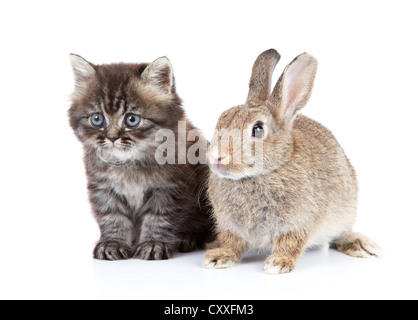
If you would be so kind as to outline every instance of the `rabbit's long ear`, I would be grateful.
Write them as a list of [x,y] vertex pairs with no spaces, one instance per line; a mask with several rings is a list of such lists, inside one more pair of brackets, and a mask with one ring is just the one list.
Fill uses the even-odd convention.
[[256,60],[253,67],[249,87],[249,93],[247,99],[247,103],[260,103],[264,102],[268,99],[270,92],[271,84],[271,80],[274,69],[280,59],[280,55],[275,49],[270,49],[260,54]]
[[295,58],[285,69],[277,83],[268,101],[272,112],[277,121],[284,121],[289,124],[291,124],[297,112],[305,106],[310,98],[316,74],[318,63],[316,59],[308,53],[304,53]]

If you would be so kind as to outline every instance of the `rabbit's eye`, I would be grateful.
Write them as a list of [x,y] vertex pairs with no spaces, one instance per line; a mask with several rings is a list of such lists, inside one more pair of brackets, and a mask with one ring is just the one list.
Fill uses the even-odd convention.
[[264,130],[263,125],[262,123],[258,123],[254,125],[252,132],[252,136],[256,138],[263,138],[264,134]]

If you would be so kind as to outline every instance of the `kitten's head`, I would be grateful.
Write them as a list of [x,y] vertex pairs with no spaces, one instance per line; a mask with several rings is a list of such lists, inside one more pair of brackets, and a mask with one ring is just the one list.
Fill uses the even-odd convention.
[[87,150],[95,152],[99,158],[108,163],[125,163],[152,157],[158,145],[155,139],[156,132],[160,129],[175,129],[179,120],[184,117],[184,112],[181,106],[181,101],[175,91],[174,77],[171,64],[167,58],[163,57],[156,60],[150,64],[122,64],[94,65],[77,55],[71,54],[70,56],[75,78],[75,88],[72,98],[72,105],[69,111],[70,123],[77,137],[83,144]]

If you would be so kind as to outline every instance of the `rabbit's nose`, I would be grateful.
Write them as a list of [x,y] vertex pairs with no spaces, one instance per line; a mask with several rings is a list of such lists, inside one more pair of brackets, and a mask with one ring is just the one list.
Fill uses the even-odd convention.
[[226,168],[225,166],[229,165],[229,156],[225,156],[227,157],[218,157],[217,159],[216,166],[218,169],[219,170],[225,170]]
[[217,160],[217,165],[220,166],[229,164],[229,161],[230,157],[228,156],[224,157],[218,157]]

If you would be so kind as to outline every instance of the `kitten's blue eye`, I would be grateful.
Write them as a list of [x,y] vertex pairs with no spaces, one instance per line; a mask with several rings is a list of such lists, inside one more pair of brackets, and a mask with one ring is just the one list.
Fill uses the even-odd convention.
[[96,113],[92,115],[91,114],[90,121],[92,125],[93,126],[99,128],[103,127],[105,124],[105,118],[103,114],[99,113]]
[[127,127],[131,128],[135,128],[136,127],[140,124],[141,120],[141,117],[138,115],[132,114],[128,114],[125,119],[125,123]]

